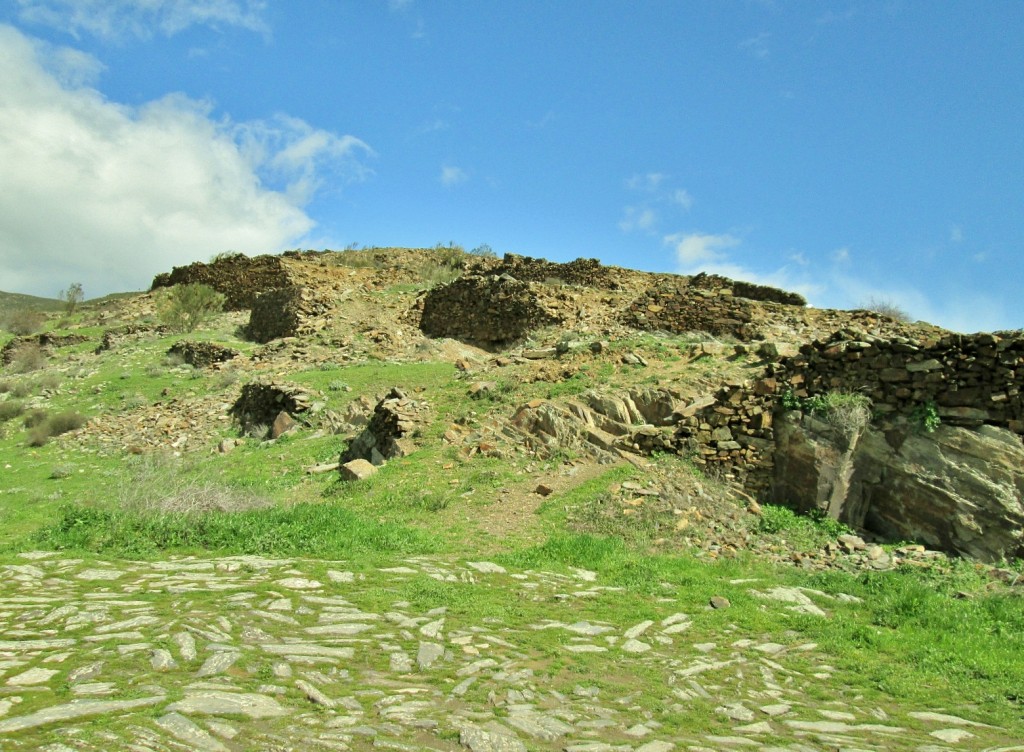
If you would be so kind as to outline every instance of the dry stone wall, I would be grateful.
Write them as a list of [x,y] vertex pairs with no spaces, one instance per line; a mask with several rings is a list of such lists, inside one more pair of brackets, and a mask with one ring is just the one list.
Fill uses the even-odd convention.
[[285,412],[294,417],[310,412],[315,412],[317,406],[314,395],[301,386],[279,382],[263,381],[255,381],[244,386],[239,397],[229,412],[243,433],[265,429],[268,436],[270,427],[281,413]]
[[[631,303],[620,319],[625,325],[642,330],[681,333],[702,331],[716,336],[733,337],[742,341],[762,340],[768,335],[767,324],[787,306],[802,306],[806,303],[800,296],[771,288],[735,282],[722,277],[699,275],[692,278],[683,277],[669,278],[652,286]],[[740,290],[758,298],[741,297]]]
[[510,344],[525,338],[532,330],[561,322],[560,318],[552,313],[542,304],[537,290],[532,284],[508,276],[474,276],[462,277],[449,284],[433,288],[423,297],[420,329],[429,337],[449,337],[486,346],[500,346]]
[[1007,428],[1019,435],[1024,434],[1024,400],[1020,397],[1024,383],[1024,336],[1018,333],[1003,336],[987,333],[964,335],[951,333],[925,340],[897,337],[884,339],[851,330],[841,330],[828,339],[803,346],[799,354],[771,368],[771,376],[780,390],[791,390],[799,397],[839,390],[860,392],[871,398],[876,414],[920,415],[923,408],[933,406],[943,423],[971,427],[987,424]]
[[180,357],[182,361],[197,368],[204,368],[229,361],[241,354],[236,350],[209,342],[183,340],[174,344],[168,351],[169,355]]
[[265,256],[250,257],[238,254],[220,258],[209,264],[198,262],[187,266],[175,267],[171,272],[157,275],[153,280],[152,289],[183,284],[206,284],[225,295],[225,310],[243,310],[252,308],[258,293],[290,285],[289,277],[281,256]]
[[296,336],[307,332],[315,319],[331,310],[330,304],[309,287],[298,285],[291,285],[266,291],[258,294],[253,302],[246,334],[249,339],[259,343],[266,343],[278,338]]
[[599,260],[581,258],[565,263],[558,263],[536,258],[520,256],[515,254],[505,254],[500,262],[488,259],[481,259],[469,265],[468,270],[479,274],[508,275],[518,280],[542,283],[558,283],[591,287],[601,289],[614,290],[620,287],[624,275],[634,275],[638,273],[614,267],[603,266]]

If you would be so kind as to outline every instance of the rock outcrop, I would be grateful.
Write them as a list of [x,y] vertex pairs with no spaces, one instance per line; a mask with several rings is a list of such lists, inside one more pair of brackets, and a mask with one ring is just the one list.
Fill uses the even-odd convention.
[[938,549],[989,562],[1024,556],[1024,447],[1013,431],[986,425],[975,430],[954,426],[940,426],[933,432],[886,432],[869,427],[853,442],[822,421],[798,411],[782,415],[776,426],[778,446],[775,456],[774,500],[808,511],[817,510],[854,527],[867,529],[891,540],[914,540]]

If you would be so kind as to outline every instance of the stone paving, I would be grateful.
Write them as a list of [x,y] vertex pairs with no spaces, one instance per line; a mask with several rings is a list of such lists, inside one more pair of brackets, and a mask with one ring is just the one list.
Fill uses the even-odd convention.
[[[0,570],[0,749],[57,752],[128,750],[132,752],[290,750],[468,750],[472,752],[738,750],[809,752],[828,750],[1024,750],[1010,733],[946,709],[884,708],[835,688],[831,668],[816,646],[789,632],[769,638],[741,634],[724,616],[718,640],[694,642],[689,635],[693,617],[665,598],[660,618],[614,623],[580,618],[580,602],[609,594],[593,573],[578,569],[573,575],[509,570],[492,563],[410,559],[364,573],[346,569],[345,563],[241,557],[134,562],[87,562],[49,553],[28,553]],[[510,599],[543,600],[545,620],[472,618],[447,613],[444,602],[418,609],[399,595],[425,576],[464,587],[497,588]],[[751,583],[749,589],[769,607],[822,615],[833,598],[822,593]]]

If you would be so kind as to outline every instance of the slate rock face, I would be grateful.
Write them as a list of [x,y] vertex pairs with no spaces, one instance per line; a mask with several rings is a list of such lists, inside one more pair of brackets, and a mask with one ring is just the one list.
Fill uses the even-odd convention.
[[777,425],[775,500],[806,510],[818,509],[853,526],[863,527],[891,539],[917,540],[935,548],[989,562],[1024,556],[1024,447],[1016,434],[998,426],[982,426],[977,429],[942,425],[932,433],[914,432],[899,437],[869,427],[852,446],[841,443],[822,421],[793,413],[782,416]]

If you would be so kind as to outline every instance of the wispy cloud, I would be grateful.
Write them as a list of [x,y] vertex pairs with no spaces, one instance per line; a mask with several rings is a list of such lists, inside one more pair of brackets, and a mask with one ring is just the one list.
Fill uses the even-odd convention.
[[831,255],[833,261],[838,264],[848,264],[851,259],[851,253],[848,247],[842,247],[833,251]]
[[768,32],[763,32],[753,37],[748,38],[740,42],[738,48],[758,59],[767,59],[770,55],[770,51],[768,43],[772,35]]
[[626,180],[626,187],[630,190],[635,190],[651,192],[657,191],[667,177],[664,173],[653,172],[641,174],[635,174]]
[[672,192],[670,199],[671,203],[675,204],[688,211],[692,207],[693,199],[691,195],[684,189],[677,189]]
[[[360,139],[318,129],[296,118],[281,115],[268,121],[237,123],[223,116],[213,117],[211,104],[175,94],[134,107],[110,101],[93,89],[57,78],[42,62],[54,52],[11,27],[0,25],[0,164],[4,165],[4,190],[0,192],[0,276],[5,288],[47,295],[70,280],[80,281],[91,294],[145,287],[154,273],[222,251],[271,252],[299,243],[315,225],[302,207],[317,189],[366,175],[361,161],[371,152]],[[92,66],[70,51],[63,56],[87,70]]]
[[623,208],[623,218],[617,223],[621,231],[628,232],[639,231],[653,233],[660,217],[659,210],[663,212],[670,208],[687,211],[692,207],[693,199],[689,192],[681,188],[672,188],[668,186],[670,176],[664,173],[653,172],[637,173],[626,179],[624,185],[638,203],[631,203]]
[[192,26],[236,27],[263,34],[269,34],[270,28],[264,17],[266,0],[16,0],[19,6],[19,16],[22,21],[50,26],[69,33],[76,38],[85,33],[106,40],[120,40],[131,37],[150,38],[156,30],[167,36],[172,36]]
[[655,211],[648,207],[643,207],[627,206],[623,218],[619,223],[619,228],[624,232],[628,232],[636,230],[647,231],[651,231],[654,227],[657,221],[657,215]]
[[439,181],[446,187],[452,187],[465,182],[469,179],[469,175],[462,168],[452,165],[442,165]]
[[953,225],[950,230],[949,241],[952,243],[960,243],[964,240],[964,236],[963,231],[961,226],[957,225]]

